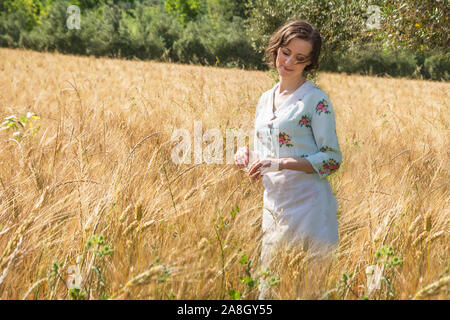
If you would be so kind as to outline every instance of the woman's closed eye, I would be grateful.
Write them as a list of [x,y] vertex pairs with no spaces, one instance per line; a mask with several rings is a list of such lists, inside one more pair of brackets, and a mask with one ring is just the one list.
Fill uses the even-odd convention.
[[[307,61],[309,59],[306,57],[297,57],[296,60],[297,63],[303,63]],[[290,52],[286,50],[281,50],[282,54],[286,56],[287,57],[291,56],[290,55]]]

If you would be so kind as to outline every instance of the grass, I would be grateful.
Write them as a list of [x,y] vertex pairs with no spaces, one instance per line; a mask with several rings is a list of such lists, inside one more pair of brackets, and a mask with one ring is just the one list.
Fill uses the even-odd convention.
[[[183,127],[193,134],[193,121],[202,121],[203,131],[218,127],[225,137],[225,129],[251,129],[258,96],[273,86],[271,78],[264,72],[186,65],[104,59],[6,49],[0,49],[0,119],[29,112],[39,115],[33,122],[41,128],[15,140],[12,131],[0,131],[0,299],[232,299],[255,299],[258,293],[254,282],[264,277],[257,270],[260,247],[263,186],[261,182],[252,183],[241,170],[226,164],[173,164],[170,152],[177,142],[171,141],[171,132]],[[329,261],[316,263],[297,250],[280,250],[271,273],[265,275],[273,285],[275,299],[448,299],[449,143],[449,83],[321,73],[318,82],[330,97],[336,112],[337,131],[343,155],[343,163],[339,171],[329,179],[338,200],[339,246]],[[384,266],[381,288],[369,293],[366,268],[371,265]],[[70,287],[70,270],[78,269],[81,282],[76,289]]]

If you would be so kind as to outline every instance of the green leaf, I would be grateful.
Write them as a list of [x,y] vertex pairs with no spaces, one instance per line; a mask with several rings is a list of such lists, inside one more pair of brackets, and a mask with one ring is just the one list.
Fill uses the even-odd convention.
[[241,278],[241,282],[245,283],[248,287],[252,288],[254,287],[256,283],[254,279],[253,280],[250,276],[246,276]]
[[239,208],[237,204],[232,210],[231,213],[232,220],[233,219],[235,218],[237,213],[239,212]]
[[27,121],[27,117],[25,115],[21,114],[19,116],[20,122],[24,123],[24,125]]
[[279,285],[280,281],[280,280],[274,277],[272,277],[269,281],[269,285],[271,286],[275,286]]
[[81,291],[81,289],[76,287],[74,288],[69,290],[70,297],[74,300],[84,300],[85,295],[86,293]]
[[245,265],[247,264],[248,260],[248,255],[244,253],[239,261],[240,264]]
[[230,289],[229,294],[232,300],[239,300],[241,297],[241,293],[239,291],[231,290]]

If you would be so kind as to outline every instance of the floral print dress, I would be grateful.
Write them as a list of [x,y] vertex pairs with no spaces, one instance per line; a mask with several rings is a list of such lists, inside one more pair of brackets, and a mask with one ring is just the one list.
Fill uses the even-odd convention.
[[254,151],[259,158],[283,158],[290,157],[307,159],[317,173],[307,173],[295,170],[284,169],[279,171],[265,173],[262,179],[264,185],[263,228],[263,244],[262,259],[271,252],[269,248],[283,240],[287,240],[288,244],[298,242],[305,244],[305,239],[310,244],[316,244],[318,249],[331,246],[338,242],[337,216],[337,203],[326,177],[337,170],[340,166],[342,157],[336,133],[333,107],[325,92],[307,80],[273,113],[274,92],[279,86],[279,82],[271,89],[263,93],[259,100],[255,116],[255,131],[253,142]]

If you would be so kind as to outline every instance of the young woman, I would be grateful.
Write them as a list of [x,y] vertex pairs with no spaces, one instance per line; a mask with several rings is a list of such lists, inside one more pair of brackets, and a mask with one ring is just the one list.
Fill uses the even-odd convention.
[[235,155],[235,163],[239,169],[249,167],[248,174],[254,180],[261,178],[265,189],[263,197],[263,218],[262,223],[263,233],[261,259],[262,265],[269,266],[275,244],[283,243],[308,245],[310,249],[328,249],[338,242],[337,211],[337,203],[326,177],[338,169],[342,159],[335,128],[334,112],[329,98],[321,89],[305,79],[305,73],[317,70],[321,44],[321,38],[319,32],[307,22],[296,20],[285,24],[272,35],[265,53],[278,72],[280,81],[271,89],[263,93],[258,102],[255,118],[254,153],[243,147]]

